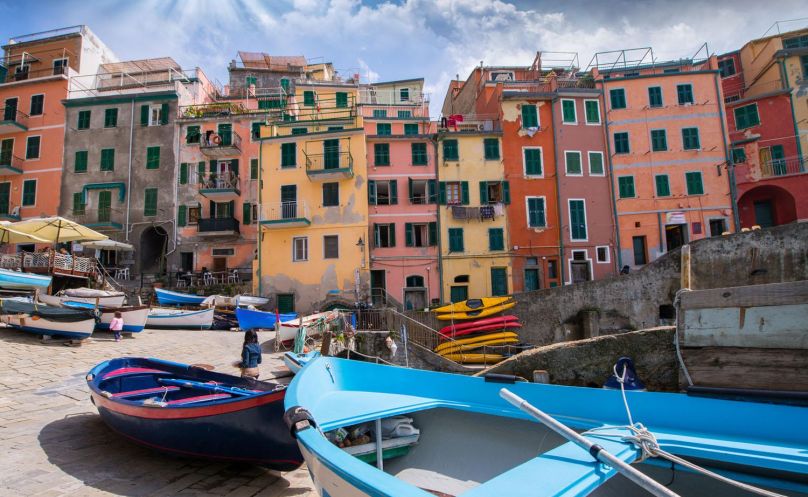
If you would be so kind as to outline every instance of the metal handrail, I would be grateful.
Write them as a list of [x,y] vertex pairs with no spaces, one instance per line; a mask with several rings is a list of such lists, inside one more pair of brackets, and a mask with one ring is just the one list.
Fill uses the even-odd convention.
[[279,221],[299,219],[310,219],[310,214],[308,204],[304,201],[296,201],[292,202],[265,203],[261,204],[259,212],[260,216],[259,221]]
[[349,150],[329,153],[311,154],[304,152],[307,172],[316,171],[327,171],[333,169],[352,169],[353,165],[353,158]]
[[223,172],[207,172],[203,174],[196,173],[196,179],[200,189],[239,189],[239,176],[232,171],[225,171]]

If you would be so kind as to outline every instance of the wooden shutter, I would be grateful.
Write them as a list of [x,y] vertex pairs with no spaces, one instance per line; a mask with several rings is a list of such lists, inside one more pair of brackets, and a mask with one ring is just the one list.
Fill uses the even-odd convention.
[[394,179],[390,181],[389,185],[390,205],[397,205],[398,201],[398,190],[397,185],[398,181]]
[[438,203],[441,205],[446,205],[447,201],[446,190],[446,186],[445,182],[439,182],[438,187],[439,185],[439,194]]
[[148,126],[149,122],[149,105],[141,105],[140,120],[140,124],[143,126]]
[[161,117],[160,121],[162,125],[164,125],[168,124],[169,107],[169,103],[163,103],[161,107]]
[[217,171],[217,163],[219,162],[215,159],[213,159],[209,161],[209,172],[214,173]]
[[511,203],[511,199],[509,183],[508,181],[503,181],[502,183],[503,203],[507,205]]
[[431,179],[427,181],[427,193],[428,197],[427,202],[432,204],[437,203],[437,196],[436,192],[437,188],[437,183],[435,179]]
[[469,186],[467,181],[463,181],[462,183],[461,181],[461,204],[464,205],[468,205],[469,203]]
[[480,201],[480,205],[484,205],[488,204],[488,192],[487,188],[488,186],[488,182],[486,181],[481,181],[480,183],[479,181]]
[[197,183],[201,184],[203,182],[205,171],[205,163],[204,161],[200,161],[197,165]]
[[232,159],[230,162],[230,169],[233,174],[237,177],[239,176],[239,159]]
[[407,192],[410,203],[412,203],[414,195],[413,194],[413,179],[410,177],[408,177],[408,188]]
[[178,208],[178,212],[177,223],[179,227],[183,227],[186,226],[187,222],[187,206],[181,204]]
[[429,246],[437,246],[437,222],[428,222],[428,242]]
[[412,223],[405,223],[405,244],[408,248],[413,246],[413,227]]
[[375,180],[368,180],[368,201],[370,205],[376,205],[377,201],[376,196],[376,184]]
[[395,223],[391,223],[387,226],[389,226],[389,237],[390,247],[395,247],[396,243],[395,232]]
[[251,203],[247,202],[243,202],[242,220],[242,224],[247,225],[251,224],[251,220],[252,208]]
[[186,163],[181,163],[180,166],[180,174],[179,183],[182,184],[187,184],[188,182],[188,164]]

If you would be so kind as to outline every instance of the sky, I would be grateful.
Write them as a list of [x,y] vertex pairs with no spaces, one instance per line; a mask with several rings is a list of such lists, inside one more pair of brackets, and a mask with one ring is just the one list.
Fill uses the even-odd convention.
[[740,48],[747,40],[763,36],[775,21],[804,18],[800,21],[780,25],[783,31],[808,26],[808,3],[804,0],[677,0],[606,0],[600,1],[566,0],[545,1],[511,0],[81,0],[0,0],[0,36],[4,41],[13,36],[80,24],[88,25],[121,60],[171,56],[184,68],[200,67],[210,77],[227,83],[227,64],[239,51],[261,51],[277,55],[302,55],[315,61],[330,61],[342,75],[358,74],[367,82],[423,77],[435,112],[440,109],[449,81],[459,75],[462,80],[482,61],[485,65],[530,65],[537,52],[577,52],[580,68],[586,68],[596,52],[653,46],[655,59],[666,60],[693,56],[706,41],[709,52],[719,54]]

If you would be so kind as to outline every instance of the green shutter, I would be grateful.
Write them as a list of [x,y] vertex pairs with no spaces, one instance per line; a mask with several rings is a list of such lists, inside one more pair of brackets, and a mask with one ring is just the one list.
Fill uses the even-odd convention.
[[426,202],[432,204],[437,203],[438,199],[437,198],[437,181],[433,179],[429,179],[427,182],[427,192],[428,198]]
[[449,228],[448,232],[449,234],[449,252],[464,252],[464,245],[463,228]]
[[104,191],[100,191],[98,197],[98,216],[97,218],[99,222],[111,222],[111,204],[112,192],[107,190]]
[[179,182],[181,185],[189,183],[188,182],[188,164],[186,163],[181,163],[180,165],[180,169]]
[[484,138],[484,156],[485,160],[497,160],[500,158],[499,147],[499,140],[496,138]]
[[248,202],[244,202],[242,208],[243,206],[242,213],[242,225],[251,225],[252,204]]
[[389,232],[389,237],[390,247],[394,247],[396,246],[396,242],[395,223],[390,223],[388,228]]
[[412,223],[405,223],[405,246],[410,247],[414,246],[413,237],[413,227]]
[[683,148],[686,150],[696,150],[700,148],[699,132],[698,128],[683,128],[682,131]]
[[663,107],[662,93],[660,87],[648,87],[649,101],[649,107]]
[[260,138],[260,126],[263,124],[260,122],[254,122],[252,123],[251,124],[251,137],[254,141],[255,140]]
[[254,180],[258,180],[259,170],[259,160],[256,158],[254,158],[250,160],[250,179]]
[[287,168],[296,167],[296,143],[285,143],[281,145],[281,168]]
[[78,116],[77,129],[81,130],[85,130],[90,128],[91,111],[88,110],[84,111],[79,111]]
[[528,197],[527,201],[528,215],[528,227],[545,227],[545,216],[543,199],[536,197]]
[[146,169],[159,169],[160,161],[160,146],[154,147],[148,147],[147,152]]
[[22,206],[31,206],[35,205],[36,199],[36,192],[37,180],[24,180],[23,183]]
[[398,201],[398,189],[397,185],[398,181],[394,179],[395,180],[390,180],[389,188],[390,192],[390,205],[397,205]]
[[489,251],[495,251],[504,250],[504,233],[502,228],[491,228],[488,230],[489,242]]
[[186,226],[187,222],[187,206],[183,205],[179,205],[181,206],[178,206],[178,210],[177,223],[179,227],[183,227]]
[[140,122],[141,126],[148,126],[149,122],[149,105],[141,105],[140,116]]
[[655,175],[656,192],[658,197],[666,197],[670,196],[670,190],[669,179],[667,175]]
[[622,109],[626,108],[626,100],[625,93],[624,89],[611,89],[610,92],[610,101],[612,109]]
[[630,198],[635,197],[634,178],[633,176],[623,176],[618,178],[618,182],[619,198]]
[[677,91],[678,101],[679,105],[681,105],[694,102],[692,87],[690,84],[681,84],[677,86]]
[[570,222],[570,231],[572,240],[586,240],[587,236],[587,230],[585,212],[585,205],[583,200],[569,200]]
[[578,152],[571,152],[567,151],[569,152],[565,152],[565,158],[566,174],[571,175],[582,175],[581,154]]
[[562,100],[562,118],[564,123],[576,123],[577,119],[575,105],[575,100]]
[[74,173],[82,173],[87,171],[88,155],[88,151],[77,151],[75,154],[75,158]]
[[589,152],[589,162],[590,174],[595,175],[604,175],[603,155],[598,152]]
[[651,130],[651,139],[652,151],[666,151],[667,149],[666,130]]
[[418,128],[418,124],[414,123],[405,123],[404,126],[404,134],[407,135],[418,135],[419,133]]
[[100,171],[113,171],[114,169],[115,149],[102,149],[101,154]]
[[439,189],[438,202],[441,205],[446,205],[447,203],[446,186],[445,182],[439,182],[438,187],[439,185]]
[[479,182],[480,201],[480,205],[484,205],[488,204],[488,182],[486,181]]
[[158,188],[146,188],[144,197],[144,216],[157,216],[157,198]]
[[199,143],[201,134],[200,130],[200,126],[188,126],[186,132],[186,143],[188,144],[195,143]]
[[503,181],[502,183],[503,203],[507,205],[511,203],[511,199],[509,182],[507,181]]
[[704,193],[702,178],[702,174],[699,172],[686,172],[686,177],[687,195],[700,195]]
[[73,194],[73,215],[82,215],[85,211],[85,207],[84,196],[83,192],[78,192]]
[[450,160],[454,161],[459,160],[459,156],[458,143],[456,139],[452,139],[442,141],[443,155],[443,160]]
[[202,184],[204,180],[205,174],[205,161],[201,161],[197,163],[197,183]]
[[348,97],[347,93],[343,92],[337,92],[336,95],[336,107],[339,108],[347,108],[348,104]]
[[521,107],[522,119],[522,128],[535,128],[539,127],[537,108],[536,105],[523,104]]
[[161,106],[161,120],[160,118],[161,125],[164,125],[168,124],[169,119],[169,104],[164,102]]
[[586,122],[589,124],[600,124],[600,119],[599,102],[595,100],[585,100],[585,106]]
[[376,188],[376,184],[375,180],[368,180],[368,201],[370,205],[376,205],[377,203]]
[[110,108],[105,110],[105,122],[104,124],[105,128],[113,128],[117,126],[117,118],[118,108]]
[[507,273],[506,268],[491,268],[491,294],[494,296],[504,296],[508,294]]
[[461,204],[463,205],[467,205],[470,203],[469,200],[469,186],[467,181],[463,181],[462,183],[461,181]]
[[313,107],[315,104],[315,92],[313,91],[304,91],[304,106]]
[[437,222],[428,222],[428,242],[429,246],[436,246],[437,244],[438,231],[437,230]]
[[525,174],[529,176],[537,176],[542,175],[542,164],[541,149],[533,148],[529,148],[523,150],[525,166]]

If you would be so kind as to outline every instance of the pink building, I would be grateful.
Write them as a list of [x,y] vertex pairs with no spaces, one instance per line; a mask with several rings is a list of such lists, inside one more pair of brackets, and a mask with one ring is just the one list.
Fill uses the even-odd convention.
[[367,143],[369,221],[370,225],[367,245],[370,249],[371,292],[374,303],[400,303],[405,309],[423,309],[434,299],[439,299],[440,281],[438,258],[438,244],[435,154],[429,133],[433,132],[429,119],[429,100],[423,93],[423,78],[365,85],[360,91],[360,106],[365,128]]

